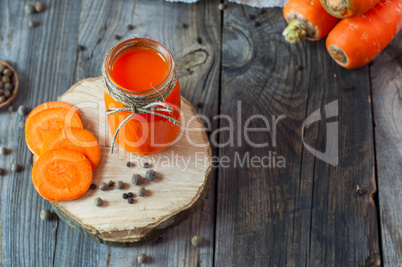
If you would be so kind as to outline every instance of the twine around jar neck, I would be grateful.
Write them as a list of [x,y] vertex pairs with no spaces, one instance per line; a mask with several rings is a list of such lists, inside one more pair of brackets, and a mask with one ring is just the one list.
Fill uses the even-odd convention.
[[[124,119],[117,128],[113,138],[110,154],[113,154],[114,147],[118,133],[124,124],[128,122],[135,114],[144,114],[148,113],[162,117],[177,125],[181,124],[171,115],[166,115],[159,112],[173,113],[173,109],[167,104],[164,101],[174,88],[178,79],[178,70],[174,59],[171,55],[172,62],[171,71],[168,76],[169,82],[167,86],[158,86],[147,91],[137,93],[128,91],[116,85],[109,77],[106,68],[108,63],[107,60],[110,54],[114,48],[112,48],[106,56],[102,66],[102,81],[105,92],[115,100],[123,104],[123,108],[111,108],[106,111],[107,115],[123,111],[128,111],[132,113]],[[142,40],[142,42],[148,42],[143,40]]]

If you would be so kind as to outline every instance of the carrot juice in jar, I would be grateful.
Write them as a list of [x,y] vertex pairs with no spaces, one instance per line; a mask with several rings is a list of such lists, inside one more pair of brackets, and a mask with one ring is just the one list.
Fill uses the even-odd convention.
[[[176,64],[170,51],[157,41],[144,38],[133,38],[125,41],[115,46],[106,57],[103,68],[104,87],[113,88],[113,91],[104,89],[104,98],[107,111],[114,110],[115,113],[108,114],[108,121],[111,134],[116,136],[115,142],[122,148],[129,152],[145,155],[155,154],[164,150],[174,142],[180,131],[180,86],[178,81]],[[163,110],[163,106],[170,108],[170,111]]]

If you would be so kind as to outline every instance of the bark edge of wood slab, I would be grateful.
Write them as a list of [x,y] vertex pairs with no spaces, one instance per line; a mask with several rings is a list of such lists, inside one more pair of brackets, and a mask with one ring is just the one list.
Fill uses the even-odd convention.
[[[191,116],[198,116],[189,125],[183,124],[182,129],[183,135],[178,143],[158,154],[145,157],[150,158],[163,155],[176,153],[179,158],[199,151],[209,159],[207,165],[202,168],[190,168],[190,172],[177,173],[171,180],[172,169],[155,166],[155,170],[164,177],[159,181],[144,184],[147,189],[151,188],[152,195],[147,197],[136,197],[137,201],[145,202],[138,208],[139,203],[129,204],[120,196],[125,192],[137,193],[138,186],[131,184],[131,178],[134,173],[139,173],[144,176],[146,170],[137,164],[133,169],[126,166],[127,158],[121,159],[121,155],[131,155],[116,145],[114,155],[107,155],[110,149],[111,139],[106,119],[101,78],[97,77],[83,80],[73,85],[66,93],[59,97],[59,101],[63,101],[76,105],[80,112],[84,127],[94,133],[98,139],[101,146],[101,161],[94,173],[93,183],[97,185],[97,190],[88,190],[84,196],[76,200],[51,203],[53,209],[59,218],[78,231],[93,240],[111,246],[118,246],[123,247],[139,245],[157,237],[169,228],[185,220],[200,207],[207,193],[211,178],[211,148],[205,131],[186,131],[191,128],[205,128],[192,104],[183,97],[181,103],[186,123]],[[98,190],[100,182],[106,182],[110,180],[117,181],[122,180],[129,188],[122,191],[115,188],[105,191]],[[190,134],[200,140],[205,147],[188,149],[188,138]],[[101,197],[107,203],[106,207],[96,207],[92,201],[97,197]],[[177,204],[173,200],[172,193],[168,186],[177,190]],[[137,218],[135,212],[153,214],[142,218]],[[106,164],[116,166],[116,161],[122,164],[115,168],[107,170]],[[151,204],[162,205],[153,210]],[[122,208],[121,215],[117,215],[118,208]],[[170,207],[166,205],[169,201],[173,203]],[[90,103],[97,103],[97,109],[92,107],[96,106]],[[94,123],[93,118],[98,119],[98,123]],[[183,188],[177,185],[182,182]],[[129,209],[137,209],[130,213]],[[96,217],[96,211],[101,215]],[[159,217],[154,214],[162,213]],[[124,219],[126,215],[132,217]],[[134,217],[138,221],[131,221]],[[85,108],[81,109],[84,102]],[[122,172],[116,175],[116,171]],[[162,175],[166,172],[166,176]]]

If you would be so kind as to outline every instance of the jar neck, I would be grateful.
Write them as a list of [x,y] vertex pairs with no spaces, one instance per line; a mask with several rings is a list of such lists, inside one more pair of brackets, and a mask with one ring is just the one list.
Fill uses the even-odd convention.
[[[134,38],[122,42],[113,47],[108,54],[105,60],[104,65],[106,72],[106,77],[110,83],[114,85],[120,91],[125,94],[132,95],[139,95],[144,96],[148,95],[163,94],[164,90],[169,87],[173,82],[173,86],[177,81],[177,76],[174,72],[175,68],[175,61],[170,51],[160,43],[151,39],[145,38]],[[143,48],[152,49],[159,53],[164,57],[166,64],[167,62],[168,70],[166,76],[162,82],[148,89],[137,91],[130,90],[122,87],[114,81],[111,74],[112,68],[114,63],[119,56],[128,50],[137,49]]]

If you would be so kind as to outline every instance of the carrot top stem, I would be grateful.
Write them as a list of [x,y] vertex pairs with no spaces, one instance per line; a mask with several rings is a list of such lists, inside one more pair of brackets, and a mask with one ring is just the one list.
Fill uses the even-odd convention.
[[299,21],[295,20],[291,20],[288,25],[285,29],[282,34],[285,38],[287,42],[291,43],[295,43],[299,42],[304,39],[307,33],[306,28],[306,27],[302,25]]
[[347,10],[348,6],[347,1],[345,0],[325,0],[323,1],[324,5],[323,7],[327,10],[329,11],[333,11],[329,13],[335,14],[339,16],[341,16],[345,14]]

